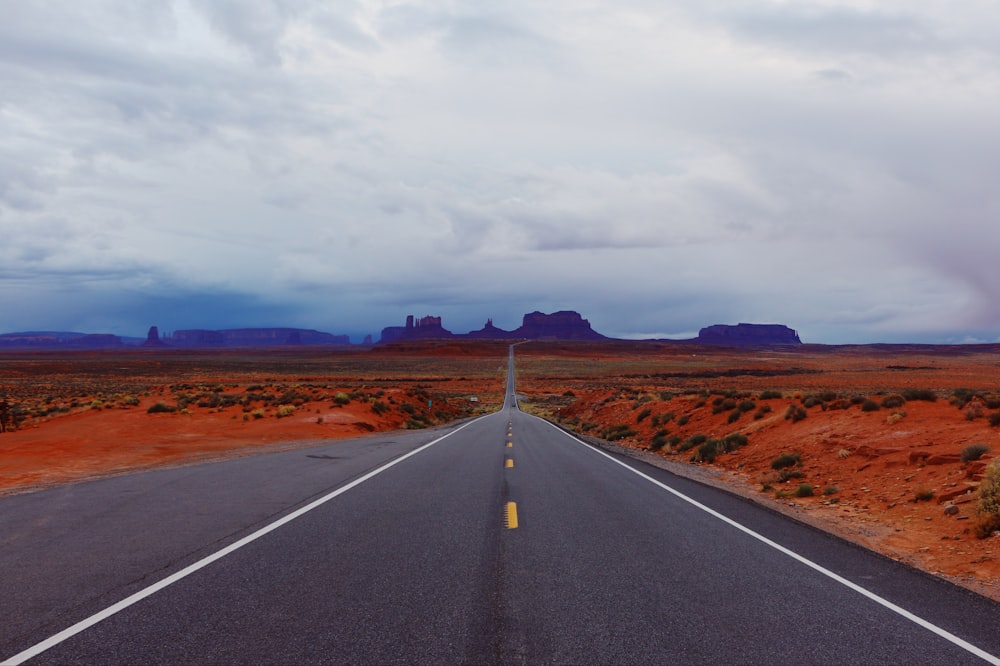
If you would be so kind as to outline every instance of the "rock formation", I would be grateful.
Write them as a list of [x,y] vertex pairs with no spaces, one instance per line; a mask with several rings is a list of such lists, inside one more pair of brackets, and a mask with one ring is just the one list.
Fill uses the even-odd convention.
[[506,331],[495,326],[489,318],[483,328],[466,334],[454,334],[441,327],[441,317],[427,317],[414,321],[412,316],[407,317],[406,327],[388,327],[383,329],[380,343],[408,340],[440,338],[463,338],[500,340],[511,339],[555,340],[604,340],[608,338],[594,331],[587,320],[583,319],[580,314],[573,311],[562,311],[550,314],[545,314],[538,311],[524,315],[521,327],[512,331]]
[[154,325],[150,327],[146,339],[141,346],[147,348],[162,348],[167,346],[159,337],[158,327]]
[[600,334],[593,330],[588,320],[582,318],[580,314],[574,311],[561,311],[550,314],[546,314],[536,311],[523,316],[522,326],[514,332],[518,338],[525,339],[578,340],[607,340],[606,336]]
[[778,324],[758,324],[740,323],[736,325],[713,325],[701,329],[696,342],[703,344],[720,345],[743,347],[750,346],[790,345],[797,345],[802,344],[796,332],[784,325]]
[[413,315],[407,315],[406,326],[387,327],[382,330],[380,342],[384,343],[405,340],[450,338],[455,334],[443,328],[441,316],[426,316],[416,321]]

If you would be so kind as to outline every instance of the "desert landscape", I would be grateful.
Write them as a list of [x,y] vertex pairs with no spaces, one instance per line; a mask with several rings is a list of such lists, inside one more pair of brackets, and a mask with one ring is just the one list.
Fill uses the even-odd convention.
[[[741,349],[663,342],[560,342],[518,344],[516,369],[522,408],[556,422],[587,440],[611,446],[728,490],[1000,600],[1000,524],[980,510],[980,487],[994,483],[989,466],[1000,446],[1000,350],[992,346],[816,346]],[[425,428],[495,410],[502,403],[507,341],[421,340],[367,348],[318,348],[195,350],[154,349],[12,352],[0,356],[0,395],[6,432],[0,433],[0,493],[17,493],[156,466],[188,464],[404,428]]]

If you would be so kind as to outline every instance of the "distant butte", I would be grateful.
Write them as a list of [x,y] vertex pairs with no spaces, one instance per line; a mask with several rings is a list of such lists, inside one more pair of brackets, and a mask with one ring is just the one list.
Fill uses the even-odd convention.
[[740,323],[736,325],[713,325],[701,329],[696,342],[704,344],[744,347],[751,346],[796,345],[802,344],[795,330],[780,324],[758,324]]

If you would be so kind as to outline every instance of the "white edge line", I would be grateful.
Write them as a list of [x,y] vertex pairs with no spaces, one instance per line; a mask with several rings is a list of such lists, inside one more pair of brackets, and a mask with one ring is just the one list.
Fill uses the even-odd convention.
[[686,502],[822,574],[875,602],[995,666],[1000,666],[1000,658],[983,650],[959,637],[874,593],[852,582],[797,553],[775,542],[734,520],[700,503],[692,498],[637,470],[604,451],[593,446],[588,445],[578,438],[548,421],[539,419],[573,440],[601,455]]
[[290,522],[394,466],[449,437],[475,422],[493,415],[488,414],[471,421],[440,437],[373,470],[320,498],[269,524],[214,553],[129,596],[114,604],[1,662],[0,666],[16,666],[32,658],[184,578]]

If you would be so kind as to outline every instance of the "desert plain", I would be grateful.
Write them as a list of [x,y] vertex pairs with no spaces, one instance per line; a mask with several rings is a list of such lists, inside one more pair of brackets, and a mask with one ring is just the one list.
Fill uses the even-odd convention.
[[[610,447],[719,487],[1000,601],[1000,538],[978,511],[979,488],[1000,448],[1000,346],[803,346],[761,349],[738,349],[663,342],[538,342],[517,345],[516,372],[521,408],[554,421],[587,441]],[[426,428],[496,410],[503,402],[508,343],[464,340],[411,342],[368,348],[344,347],[214,350],[131,349],[101,352],[8,352],[0,355],[0,393],[6,432],[0,433],[0,494],[32,492],[56,485],[167,465],[194,464],[400,429]]]

